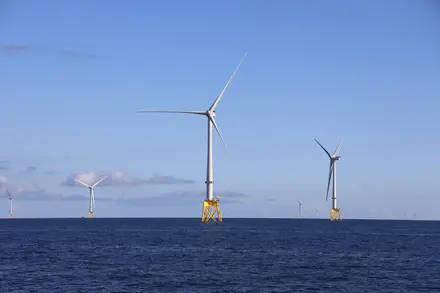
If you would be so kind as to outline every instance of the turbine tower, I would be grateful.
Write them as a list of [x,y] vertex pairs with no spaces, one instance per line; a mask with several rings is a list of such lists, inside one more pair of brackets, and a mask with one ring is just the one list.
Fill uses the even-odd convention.
[[206,198],[203,203],[202,213],[202,217],[201,221],[204,222],[215,221],[222,222],[222,216],[219,207],[219,197],[214,196],[213,185],[214,180],[213,167],[213,152],[212,137],[213,127],[214,127],[222,142],[227,151],[227,148],[216,122],[215,118],[216,114],[215,110],[223,95],[246,56],[247,52],[237,66],[233,73],[229,78],[226,84],[208,110],[202,111],[179,111],[157,110],[145,110],[137,111],[137,113],[169,113],[186,114],[201,115],[206,117],[208,123],[207,152],[207,172],[205,184],[206,184]]
[[302,201],[301,203],[298,199],[297,201],[299,205],[299,211],[300,219],[302,219]]
[[94,188],[101,182],[108,177],[106,176],[105,176],[92,185],[89,185],[77,179],[74,180],[84,186],[89,188],[89,208],[88,217],[94,217],[95,199],[94,192]]
[[8,195],[10,205],[9,208],[9,213],[8,218],[12,218],[13,216],[12,199],[13,199],[10,193],[7,188],[5,188]]
[[341,159],[341,156],[337,156],[337,153],[342,143],[342,141],[341,141],[332,155],[325,149],[319,141],[315,139],[315,140],[321,148],[325,151],[328,156],[330,160],[329,174],[328,181],[326,200],[327,202],[329,193],[330,183],[333,176],[332,198],[332,207],[330,215],[330,220],[342,220],[342,217],[340,212],[340,208],[337,207],[336,190],[336,162]]

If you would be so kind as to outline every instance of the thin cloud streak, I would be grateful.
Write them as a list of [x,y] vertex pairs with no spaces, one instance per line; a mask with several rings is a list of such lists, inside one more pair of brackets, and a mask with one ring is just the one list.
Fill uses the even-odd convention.
[[5,54],[17,54],[25,52],[30,50],[30,47],[26,45],[25,45],[12,44],[8,45],[1,47],[1,52]]
[[6,160],[0,160],[0,170],[9,170],[10,168],[9,164],[10,162]]
[[[200,204],[205,198],[205,192],[201,191],[183,191],[179,192],[173,192],[160,195],[147,197],[129,198],[118,198],[117,201],[121,204],[131,205],[164,206],[192,206],[195,204]],[[243,193],[231,191],[220,191],[215,194],[220,197],[220,203],[231,204],[242,204],[241,199],[250,197],[248,195]]]
[[20,172],[22,174],[33,174],[37,173],[38,168],[35,166],[28,166],[28,167]]
[[64,55],[64,56],[75,59],[90,59],[90,60],[98,58],[99,57],[95,54],[91,53],[85,53],[80,51],[74,50],[65,50],[62,52]]

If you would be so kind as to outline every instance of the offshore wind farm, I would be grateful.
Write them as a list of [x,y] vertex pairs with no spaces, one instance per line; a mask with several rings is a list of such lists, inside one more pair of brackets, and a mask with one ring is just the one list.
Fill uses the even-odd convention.
[[[272,22],[263,24],[245,15],[247,27],[226,8],[220,15],[232,16],[230,24],[210,23],[216,29],[211,33],[202,32],[207,26],[193,27],[181,19],[174,26],[182,31],[176,33],[169,28],[146,25],[151,31],[132,25],[120,35],[134,44],[130,49],[118,48],[103,28],[117,26],[113,21],[96,28],[103,41],[84,40],[81,33],[75,34],[70,42],[62,41],[66,34],[51,37],[52,43],[32,39],[49,33],[48,27],[41,27],[41,33],[29,35],[20,29],[19,23],[29,21],[26,17],[9,24],[17,30],[8,34],[0,45],[0,57],[3,70],[1,125],[15,125],[4,131],[5,142],[0,147],[0,203],[4,208],[3,217],[65,216],[76,217],[91,215],[98,216],[94,200],[74,178],[91,185],[107,174],[105,188],[97,190],[99,217],[122,216],[193,216],[218,221],[233,217],[268,217],[297,218],[297,197],[304,203],[303,217],[319,216],[335,220],[357,218],[439,219],[436,208],[440,188],[436,179],[438,161],[434,143],[420,146],[415,142],[431,141],[431,134],[438,132],[437,109],[438,84],[432,77],[438,76],[436,43],[431,38],[438,35],[421,18],[416,32],[388,26],[388,18],[382,18],[378,27],[357,26],[367,34],[370,41],[340,27],[339,19],[310,27],[306,25],[309,18],[291,18],[286,14],[294,4],[282,4],[289,8]],[[379,48],[373,45],[402,34],[414,39],[405,43],[415,52],[401,51],[400,42]],[[344,137],[343,162],[338,152],[333,158],[329,148]],[[417,160],[408,160],[403,168],[402,158],[415,149],[419,149]],[[175,110],[183,115],[145,115],[154,112],[171,113]],[[316,150],[315,136],[325,147],[322,152]],[[82,173],[94,173],[93,180],[85,182]],[[120,179],[113,174],[120,169],[127,170]],[[266,13],[273,13],[274,5],[267,4]],[[401,70],[406,61],[415,68]],[[246,51],[250,51],[243,63],[239,62]],[[421,100],[414,109],[414,96]],[[425,78],[413,72],[427,72]],[[161,23],[156,14],[149,17]],[[382,203],[373,207],[369,201]],[[416,176],[407,170],[418,170]],[[186,6],[181,9],[192,15]],[[14,199],[9,199],[6,187]],[[150,112],[138,113],[143,108]]]
[[4,1],[0,1],[0,121],[2,136],[0,147],[0,293],[106,292],[193,293],[339,292],[344,293],[439,292],[440,194],[439,166],[440,124],[440,7],[436,1],[115,1]]

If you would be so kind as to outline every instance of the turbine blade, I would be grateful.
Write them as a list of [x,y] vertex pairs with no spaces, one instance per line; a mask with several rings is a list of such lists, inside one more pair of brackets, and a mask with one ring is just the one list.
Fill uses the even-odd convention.
[[135,111],[138,113],[162,113],[187,114],[205,115],[206,115],[206,112],[202,111],[177,111],[159,110],[141,110],[139,111]]
[[101,182],[109,176],[105,176],[102,178],[93,185],[92,188],[93,188],[99,184]]
[[236,68],[233,73],[228,80],[226,84],[219,95],[218,96],[209,109],[211,111],[215,110],[215,109],[217,105],[221,99],[223,95],[233,78],[236,73],[241,65],[243,61],[246,57],[247,55],[247,51],[246,53],[239,63],[237,67]]
[[329,157],[330,159],[331,157],[330,153],[326,150],[318,140],[314,139],[319,145],[326,153]]
[[332,175],[333,175],[333,163],[335,162],[331,161],[330,163],[329,172],[328,184],[327,188],[326,201],[328,200],[329,189]]
[[7,193],[9,200],[13,199],[12,198],[8,189],[5,187],[5,189]]
[[228,151],[227,147],[221,134],[214,118],[210,115],[208,115],[208,119],[210,119],[210,121],[211,121],[219,136],[226,150]]
[[77,179],[75,179],[75,181],[85,186],[86,187],[90,188],[91,186]]
[[340,147],[343,141],[342,139],[341,141],[335,150],[332,156],[333,157],[336,155],[339,150]]

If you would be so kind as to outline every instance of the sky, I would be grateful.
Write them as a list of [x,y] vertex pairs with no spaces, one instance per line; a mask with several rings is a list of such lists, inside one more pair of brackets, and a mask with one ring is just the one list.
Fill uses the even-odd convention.
[[[14,198],[15,217],[79,217],[88,215],[88,189],[75,183],[75,178],[92,183],[105,175],[109,177],[95,188],[96,217],[200,217],[205,188],[207,135],[206,118],[192,115],[140,114],[136,110],[207,110],[219,93],[244,54],[248,54],[216,109],[216,119],[229,150],[224,149],[218,136],[214,136],[214,193],[222,197],[221,208],[224,217],[265,217],[290,218],[299,216],[297,200],[303,201],[303,217],[328,216],[332,202],[325,200],[329,159],[315,142],[316,137],[331,153],[342,139],[337,170],[338,202],[344,218],[425,219],[440,220],[440,4],[429,0],[343,1],[231,1],[73,1],[22,1],[2,0],[0,4],[0,120],[2,138],[0,145],[0,186],[8,188]],[[9,203],[5,192],[0,192],[0,217],[7,217]]]

